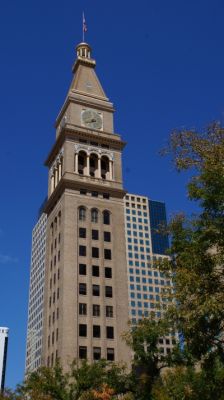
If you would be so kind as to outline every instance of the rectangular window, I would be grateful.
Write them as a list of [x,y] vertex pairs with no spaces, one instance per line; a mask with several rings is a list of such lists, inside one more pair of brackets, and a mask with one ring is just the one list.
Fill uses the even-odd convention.
[[92,197],[98,197],[98,192],[94,191],[91,193]]
[[86,238],[86,228],[79,228],[79,238]]
[[84,337],[88,336],[87,335],[87,325],[85,324],[79,324],[79,336]]
[[87,304],[83,303],[79,303],[79,315],[87,315]]
[[82,195],[86,195],[87,194],[87,190],[83,189],[80,189],[80,194]]
[[100,305],[94,304],[93,305],[93,316],[97,316],[96,317],[100,316]]
[[93,285],[92,288],[92,292],[93,296],[100,296],[100,286],[98,285]]
[[99,240],[99,231],[97,230],[92,230],[92,240]]
[[113,317],[113,306],[106,306],[106,317],[111,318]]
[[80,245],[79,248],[79,256],[86,256],[86,246],[84,246]]
[[114,357],[115,359],[114,354],[114,349],[112,348],[107,348],[107,360],[110,361],[114,361]]
[[107,326],[106,329],[106,335],[107,339],[114,339],[114,327]]
[[105,286],[105,296],[111,298],[113,297],[113,291],[111,286]]
[[108,260],[111,260],[112,256],[111,255],[111,250],[109,249],[104,249],[104,258]]
[[79,264],[79,274],[82,275],[86,275],[86,264]]
[[99,275],[99,266],[93,265],[92,268],[92,276],[99,277],[100,273]]
[[101,330],[99,325],[93,325],[93,337],[96,338],[100,338],[101,336]]
[[105,278],[112,278],[112,268],[106,267],[105,268]]
[[99,248],[93,247],[92,248],[92,257],[95,258],[99,258]]
[[109,193],[103,193],[103,198],[107,199],[111,198],[110,197]]
[[93,347],[93,359],[96,360],[100,360],[101,358],[101,348],[99,347]]
[[86,359],[87,357],[87,347],[85,346],[79,346],[79,358],[82,359]]
[[87,293],[86,284],[84,283],[80,283],[79,286],[79,294],[84,295],[88,294]]
[[106,231],[104,233],[104,241],[109,242],[111,242],[111,233]]

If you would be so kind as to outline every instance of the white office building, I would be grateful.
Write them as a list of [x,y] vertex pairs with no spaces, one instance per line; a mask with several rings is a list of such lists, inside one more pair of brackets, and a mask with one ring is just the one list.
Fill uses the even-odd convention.
[[6,367],[7,355],[8,339],[8,335],[9,329],[5,327],[0,327],[0,388],[2,392],[4,390],[5,380]]
[[31,265],[30,275],[29,298],[28,321],[27,336],[26,359],[25,372],[26,374],[37,369],[41,364],[42,339],[43,317],[44,284],[45,270],[46,233],[46,226],[47,218],[46,214],[42,213],[39,218],[32,232],[32,242]]

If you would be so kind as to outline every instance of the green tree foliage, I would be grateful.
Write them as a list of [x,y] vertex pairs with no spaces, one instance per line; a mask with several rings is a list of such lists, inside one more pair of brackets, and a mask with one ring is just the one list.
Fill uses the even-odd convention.
[[169,252],[170,260],[163,261],[160,266],[174,280],[176,301],[169,309],[167,317],[170,322],[178,331],[183,333],[185,340],[185,346],[187,350],[195,359],[208,365],[218,358],[224,363],[224,338],[223,334],[224,322],[224,281],[223,276],[224,254],[224,131],[218,124],[214,124],[203,133],[188,131],[175,132],[171,135],[169,150],[173,156],[174,163],[178,171],[187,170],[192,170],[192,176],[188,185],[188,198],[197,202],[200,208],[199,213],[189,220],[182,215],[175,216],[170,224],[169,229],[172,238],[171,247]]

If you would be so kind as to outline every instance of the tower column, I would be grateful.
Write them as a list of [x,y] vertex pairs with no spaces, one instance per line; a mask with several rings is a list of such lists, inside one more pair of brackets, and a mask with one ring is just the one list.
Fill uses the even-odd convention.
[[55,168],[55,185],[54,186],[56,187],[58,183],[58,168]]
[[75,153],[75,173],[78,173],[78,153]]
[[52,174],[51,177],[51,194],[53,192],[54,188],[54,174]]
[[87,156],[87,168],[86,166],[87,170],[87,176],[91,175],[90,174],[90,157],[88,153]]
[[113,178],[113,164],[112,160],[109,160],[109,180],[112,180]]
[[101,178],[101,158],[102,157],[98,156],[98,178]]
[[62,173],[62,166],[61,161],[60,159],[58,166],[59,180],[61,179]]

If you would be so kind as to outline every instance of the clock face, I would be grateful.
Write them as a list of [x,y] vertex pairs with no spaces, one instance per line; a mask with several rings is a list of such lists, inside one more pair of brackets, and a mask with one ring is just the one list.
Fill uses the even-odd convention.
[[89,109],[87,110],[82,111],[82,124],[91,129],[98,129],[98,130],[102,129],[102,116],[97,112]]

